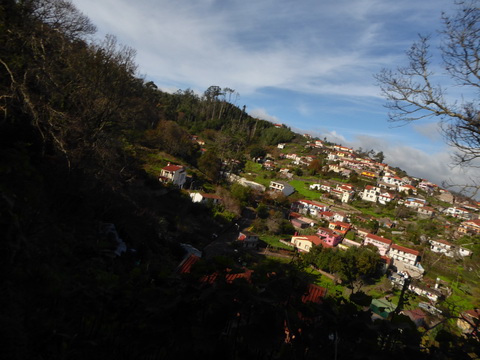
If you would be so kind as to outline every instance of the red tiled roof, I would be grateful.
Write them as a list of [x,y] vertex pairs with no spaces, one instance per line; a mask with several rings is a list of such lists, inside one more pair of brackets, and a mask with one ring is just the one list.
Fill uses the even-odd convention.
[[298,218],[302,216],[302,215],[296,212],[290,212],[290,218]]
[[320,303],[323,297],[325,297],[328,290],[324,288],[313,284],[310,284],[307,291],[302,297],[302,302],[304,303],[311,302],[316,303]]
[[343,222],[337,221],[333,221],[335,222],[330,222],[330,224],[335,224],[337,226],[341,226],[339,227],[350,229],[351,225],[351,224]]
[[166,166],[161,170],[176,172],[174,171],[176,171],[180,170],[184,168],[183,166],[175,165],[168,165]]
[[182,261],[178,269],[179,274],[183,274],[190,273],[191,269],[196,262],[201,258],[197,256],[192,254],[191,255]]
[[[227,273],[225,276],[225,280],[227,283],[231,283],[236,280],[239,279],[244,279],[249,282],[251,282],[251,275],[253,272],[253,270],[245,269],[245,273]],[[203,283],[214,284],[220,274],[217,272],[214,273],[209,275],[205,275],[201,277],[200,281]]]
[[392,240],[387,239],[380,236],[375,235],[370,233],[365,237],[368,238],[381,242],[382,242],[389,245],[392,244]]
[[308,235],[304,236],[294,236],[300,240],[306,240],[316,245],[319,245],[321,243],[321,239],[317,236],[311,235]]
[[321,214],[321,216],[330,217],[334,216],[334,213],[329,211],[323,211],[325,212],[321,212],[320,216]]
[[405,253],[409,253],[418,256],[419,254],[419,252],[415,250],[405,247],[395,244],[393,244],[392,247],[394,249],[405,252]]
[[253,270],[246,269],[244,273],[228,274],[225,277],[225,279],[227,283],[231,283],[236,280],[239,279],[244,279],[249,282],[251,282],[251,275],[253,272]]
[[473,219],[475,220],[471,220],[464,222],[467,223],[472,223],[478,226],[480,226],[480,219]]
[[441,243],[447,245],[452,246],[453,244],[445,240],[439,239],[435,240],[430,240],[433,242]]
[[314,201],[303,199],[304,200],[299,200],[299,202],[300,202],[312,205],[321,207],[325,207],[325,205],[321,203]]

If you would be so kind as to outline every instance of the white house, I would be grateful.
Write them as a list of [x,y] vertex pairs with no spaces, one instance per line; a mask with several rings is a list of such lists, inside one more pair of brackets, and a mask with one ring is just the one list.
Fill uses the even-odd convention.
[[269,190],[274,191],[272,192],[282,193],[286,196],[288,196],[294,193],[295,191],[294,187],[285,182],[277,181],[271,181],[270,183]]
[[429,241],[430,245],[430,250],[437,253],[442,253],[449,257],[453,257],[454,253],[455,245],[452,244],[447,241],[438,239],[440,240],[431,240]]
[[461,246],[457,248],[455,245],[443,240],[430,240],[430,250],[437,253],[442,253],[449,257],[454,257],[455,255],[465,257],[469,257],[474,253],[468,249]]
[[166,167],[162,168],[160,176],[159,181],[166,183],[172,183],[182,188],[186,181],[186,171],[184,166],[178,165],[172,165],[169,163]]
[[398,187],[398,191],[403,192],[407,194],[411,193],[414,195],[418,194],[417,193],[417,189],[413,186],[409,184],[403,184],[405,185],[401,185]]
[[388,184],[397,186],[397,187],[404,184],[403,180],[400,177],[391,175],[386,175],[382,177],[382,181]]
[[298,207],[298,211],[302,213],[307,213],[307,212],[312,215],[316,216],[325,211],[328,209],[328,206],[324,204],[315,201],[309,200],[304,200],[306,199],[302,200],[299,200],[297,203]]
[[221,199],[218,195],[205,193],[195,192],[191,192],[190,195],[192,202],[196,203],[207,204],[211,204],[215,205],[220,203]]
[[393,244],[390,248],[388,252],[388,256],[392,258],[396,261],[401,261],[401,262],[415,266],[417,264],[419,257],[419,252],[399,245]]
[[385,256],[389,250],[391,245],[392,245],[392,240],[387,239],[373,234],[369,234],[365,237],[363,245],[367,245],[369,244],[373,245],[378,248],[379,252],[381,256]]
[[366,201],[377,202],[378,196],[380,192],[380,190],[376,187],[369,185],[367,185],[361,195],[362,200]]
[[390,202],[394,199],[394,195],[391,194],[387,192],[383,192],[378,195],[378,202],[383,205],[385,205]]
[[317,246],[321,244],[321,239],[317,236],[309,235],[311,236],[293,236],[291,240],[291,243],[297,248],[301,251],[305,252],[309,252],[312,247],[317,245]]

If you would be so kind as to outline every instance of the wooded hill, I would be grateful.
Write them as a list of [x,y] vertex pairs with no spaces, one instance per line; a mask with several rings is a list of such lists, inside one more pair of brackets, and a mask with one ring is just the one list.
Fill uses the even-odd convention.
[[[242,161],[249,146],[291,141],[295,136],[290,130],[252,117],[231,102],[236,93],[229,88],[209,87],[201,97],[189,90],[170,94],[160,91],[154,84],[136,76],[133,50],[119,45],[112,36],[99,43],[88,40],[96,28],[67,1],[43,0],[16,1],[6,0],[0,4],[0,204],[1,258],[0,327],[2,359],[81,359],[88,358],[155,359],[210,358],[233,359],[311,359],[320,357],[341,358],[462,358],[467,341],[443,333],[445,348],[422,351],[418,330],[401,322],[373,323],[368,313],[349,300],[339,296],[330,297],[320,304],[301,302],[311,278],[293,262],[285,265],[265,261],[252,265],[252,281],[218,282],[209,285],[201,282],[202,277],[213,273],[242,272],[234,259],[225,258],[203,261],[187,276],[177,275],[175,269],[185,254],[179,243],[206,244],[222,224],[180,192],[165,187],[144,170],[141,152],[161,151],[179,159],[215,182],[208,169],[219,160]],[[115,238],[104,231],[105,223],[113,223],[129,251],[117,257]],[[204,156],[190,136],[199,133],[211,138],[213,145]]]

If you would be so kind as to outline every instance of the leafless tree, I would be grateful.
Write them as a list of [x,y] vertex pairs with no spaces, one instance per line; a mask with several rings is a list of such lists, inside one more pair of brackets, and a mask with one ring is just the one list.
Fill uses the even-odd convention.
[[[443,28],[439,31],[440,43],[437,49],[431,47],[432,38],[428,36],[420,36],[407,52],[408,65],[393,70],[385,69],[374,76],[387,102],[386,107],[390,109],[389,119],[394,122],[407,123],[426,118],[438,118],[442,132],[448,144],[456,149],[453,160],[455,165],[480,168],[477,161],[480,157],[480,104],[479,100],[480,78],[480,0],[456,1],[456,12],[452,15],[442,14]],[[462,93],[453,100],[449,91],[457,93],[460,88]],[[479,191],[480,183],[475,183],[469,189]],[[448,85],[440,84],[446,75],[450,80]],[[440,64],[435,64],[437,50],[439,54]],[[433,70],[441,68],[441,72]]]

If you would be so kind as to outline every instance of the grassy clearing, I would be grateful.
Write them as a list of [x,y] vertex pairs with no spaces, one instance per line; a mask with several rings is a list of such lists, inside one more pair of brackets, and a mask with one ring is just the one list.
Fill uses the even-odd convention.
[[327,289],[329,294],[332,295],[336,293],[344,294],[345,289],[346,288],[339,284],[335,284],[331,279],[323,275],[316,270],[312,268],[307,268],[306,271],[308,273],[317,276],[317,280],[315,282],[316,285],[323,287]]
[[293,180],[288,183],[293,186],[297,192],[303,196],[304,198],[314,200],[319,200],[321,196],[321,193],[317,191],[309,189],[309,185],[307,185],[305,181],[299,180]]
[[292,235],[261,235],[259,238],[270,246],[275,248],[279,248],[284,249],[291,250],[294,248],[288,246],[284,244],[279,241],[281,239],[290,239]]

